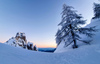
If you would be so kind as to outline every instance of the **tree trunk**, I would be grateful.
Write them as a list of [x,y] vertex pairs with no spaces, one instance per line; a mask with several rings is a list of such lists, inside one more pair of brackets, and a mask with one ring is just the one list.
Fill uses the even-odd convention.
[[[71,30],[72,38],[74,43],[73,48],[78,48],[78,46],[76,44],[75,36],[73,31]],[[73,29],[72,28],[71,23],[70,25],[70,29]]]
[[76,44],[76,40],[74,40],[74,43],[73,48],[78,48],[78,46]]

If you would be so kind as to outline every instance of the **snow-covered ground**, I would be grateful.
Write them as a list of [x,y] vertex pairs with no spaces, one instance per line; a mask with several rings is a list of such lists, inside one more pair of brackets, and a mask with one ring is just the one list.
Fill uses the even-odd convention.
[[[83,44],[85,45],[80,45],[80,47],[76,49],[68,48],[62,48],[58,47],[55,53],[51,53],[41,52],[33,51],[20,48],[11,46],[1,43],[0,44],[0,64],[100,64],[100,42],[99,44],[100,40],[100,34],[99,34],[100,32],[97,32],[93,39],[94,39],[91,44],[92,45],[87,45]],[[98,28],[100,28],[99,23],[100,25],[100,22],[96,20],[97,21],[91,21],[93,22],[89,25],[88,26],[98,25],[97,29]]]
[[88,46],[83,46],[83,47],[72,50],[62,53],[54,53],[38,52],[33,51],[22,49],[23,48],[14,47],[1,43],[0,44],[0,64],[99,64],[100,62],[100,45],[91,45],[91,46],[90,48],[88,44]]

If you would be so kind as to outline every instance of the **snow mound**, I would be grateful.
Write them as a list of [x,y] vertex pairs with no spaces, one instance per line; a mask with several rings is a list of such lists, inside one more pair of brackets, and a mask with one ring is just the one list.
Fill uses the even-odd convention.
[[[96,29],[98,29],[97,33],[96,31],[95,34],[92,39],[94,40],[92,41],[90,46],[89,47],[91,47],[91,45],[95,45],[93,44],[98,45],[99,44],[100,38],[100,19],[92,19],[90,24],[85,27],[91,27],[96,26]],[[72,43],[70,46],[66,47],[64,47],[65,42],[64,44],[63,40],[59,45],[55,51],[55,53],[59,53],[69,51],[71,48],[72,50]],[[80,45],[79,46],[79,48],[83,46],[89,46],[81,42],[80,42],[76,44]],[[83,35],[81,35],[84,40],[87,40],[85,39],[89,40],[91,38],[86,37]]]

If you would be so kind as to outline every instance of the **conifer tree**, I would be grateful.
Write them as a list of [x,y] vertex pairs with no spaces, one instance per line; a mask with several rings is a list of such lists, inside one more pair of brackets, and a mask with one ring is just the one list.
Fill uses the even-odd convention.
[[61,27],[60,31],[59,29],[56,35],[56,43],[59,44],[60,44],[63,39],[65,41],[65,45],[66,47],[70,45],[72,43],[74,43],[73,48],[77,48],[78,47],[77,42],[77,41],[81,41],[88,44],[92,41],[90,40],[86,41],[88,40],[81,40],[81,38],[79,34],[84,34],[89,37],[92,37],[94,34],[92,32],[96,31],[95,26],[94,27],[86,28],[82,28],[81,25],[84,25],[86,21],[87,20],[82,20],[82,16],[79,14],[77,14],[75,10],[72,9],[75,9],[71,6],[67,6],[65,3],[63,6],[62,16],[62,20],[58,25],[62,26]]
[[100,4],[94,3],[94,17],[92,18],[100,18]]

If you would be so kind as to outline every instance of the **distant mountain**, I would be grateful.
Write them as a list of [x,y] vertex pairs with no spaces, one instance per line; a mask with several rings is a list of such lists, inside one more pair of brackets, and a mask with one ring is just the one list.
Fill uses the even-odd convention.
[[38,48],[38,51],[45,52],[53,52],[57,49],[55,48]]

